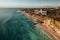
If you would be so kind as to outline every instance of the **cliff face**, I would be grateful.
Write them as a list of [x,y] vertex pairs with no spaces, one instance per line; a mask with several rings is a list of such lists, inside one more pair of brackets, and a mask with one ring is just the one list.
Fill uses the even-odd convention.
[[[55,20],[59,18],[56,17],[60,17],[57,15],[56,14],[56,10],[55,9],[50,11],[51,14],[49,14],[45,16],[39,15],[40,14],[35,14],[34,10],[26,9],[27,10],[22,10],[22,13],[23,11],[25,15],[30,18],[37,22],[37,24],[41,25],[42,23],[43,27],[42,25],[43,29],[47,29],[44,31],[46,31],[50,34],[57,40],[59,40],[60,38],[59,34],[60,36],[60,24],[59,26],[60,22],[60,21]],[[37,10],[39,11],[39,9],[34,9]],[[54,20],[55,17],[57,18],[55,19]],[[58,12],[57,11],[57,13],[58,13]],[[52,13],[53,13],[53,14],[52,15]]]

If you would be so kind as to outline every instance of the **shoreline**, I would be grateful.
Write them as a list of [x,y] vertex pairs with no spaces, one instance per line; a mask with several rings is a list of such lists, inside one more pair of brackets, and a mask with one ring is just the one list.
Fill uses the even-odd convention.
[[[51,27],[52,26],[48,27],[50,26],[44,24],[44,25],[41,24],[37,22],[40,28],[41,28],[48,34],[55,40],[60,40],[60,36],[55,32],[54,31]],[[22,11],[24,15],[25,15],[29,18],[35,21],[36,21],[36,17],[38,19],[36,16],[34,17],[28,13],[27,13],[23,11]],[[43,27],[40,27],[41,26]],[[48,30],[48,31],[47,32],[47,30]]]

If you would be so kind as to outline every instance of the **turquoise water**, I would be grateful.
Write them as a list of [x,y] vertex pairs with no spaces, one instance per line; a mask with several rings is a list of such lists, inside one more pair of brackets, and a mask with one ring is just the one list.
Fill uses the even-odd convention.
[[[9,20],[5,21],[1,21],[0,24],[0,40],[52,40],[50,36],[49,36],[44,32],[45,31],[40,28],[38,28],[34,25],[34,21],[33,23],[32,19],[30,19],[20,12],[21,13],[17,12],[14,12],[16,13],[12,14],[12,16],[7,18]],[[4,20],[4,19],[3,18],[3,20]]]

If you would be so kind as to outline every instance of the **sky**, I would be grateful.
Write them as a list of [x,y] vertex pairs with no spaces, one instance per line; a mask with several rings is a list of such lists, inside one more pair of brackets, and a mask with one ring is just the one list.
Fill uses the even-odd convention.
[[55,7],[60,6],[60,0],[1,0],[3,1],[0,0],[0,7],[19,7],[23,8],[30,7],[39,7],[42,6],[40,7],[45,6],[54,6]]

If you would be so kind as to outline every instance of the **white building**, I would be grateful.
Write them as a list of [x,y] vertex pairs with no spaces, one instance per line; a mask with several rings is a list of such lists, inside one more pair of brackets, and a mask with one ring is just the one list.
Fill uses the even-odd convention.
[[34,10],[35,15],[36,14],[39,14],[39,10]]
[[40,15],[47,15],[47,11],[43,11],[42,9],[38,12],[42,14]]
[[40,10],[35,10],[35,14],[47,15],[47,11],[43,11],[42,9]]

